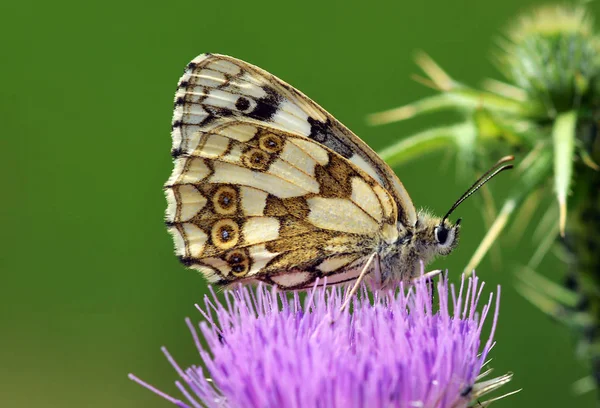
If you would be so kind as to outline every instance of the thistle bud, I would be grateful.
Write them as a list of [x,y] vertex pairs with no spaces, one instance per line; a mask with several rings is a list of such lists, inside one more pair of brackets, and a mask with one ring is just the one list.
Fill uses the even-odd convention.
[[594,32],[593,21],[584,8],[569,6],[548,6],[524,15],[508,30],[506,40],[501,42],[502,54],[498,56],[504,73],[510,81],[524,90],[530,99],[543,104],[552,118],[557,113],[577,108],[582,105],[596,104],[600,90],[597,78],[600,72],[600,38]]

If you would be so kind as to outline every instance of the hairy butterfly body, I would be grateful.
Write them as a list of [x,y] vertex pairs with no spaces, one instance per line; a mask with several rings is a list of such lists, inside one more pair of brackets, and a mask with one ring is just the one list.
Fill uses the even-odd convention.
[[376,285],[382,287],[392,282],[411,280],[418,273],[420,260],[427,262],[436,256],[449,254],[458,242],[459,224],[453,225],[446,219],[458,204],[494,175],[510,166],[502,167],[482,181],[483,177],[455,204],[445,217],[438,218],[416,211],[408,194],[390,167],[359,138],[313,101],[288,84],[259,68],[235,58],[212,54],[204,54],[192,60],[178,84],[172,128],[174,169],[165,187],[168,204],[165,221],[175,241],[176,254],[185,265],[201,271],[210,281],[223,284],[251,281],[262,281],[286,289],[301,289],[311,286],[317,278],[326,277],[329,284],[353,281],[367,269],[375,271]]

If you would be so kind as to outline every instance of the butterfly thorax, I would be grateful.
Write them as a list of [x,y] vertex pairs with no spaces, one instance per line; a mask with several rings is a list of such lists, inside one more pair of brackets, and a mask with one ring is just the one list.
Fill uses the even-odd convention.
[[443,225],[441,218],[432,216],[426,212],[422,211],[418,213],[418,220],[414,226],[408,228],[398,222],[398,239],[392,243],[384,243],[380,246],[381,286],[384,287],[392,283],[401,281],[407,282],[419,275],[421,271],[421,262],[426,265],[439,255],[446,256],[457,246],[460,226],[456,225],[452,226],[449,222],[444,220]]

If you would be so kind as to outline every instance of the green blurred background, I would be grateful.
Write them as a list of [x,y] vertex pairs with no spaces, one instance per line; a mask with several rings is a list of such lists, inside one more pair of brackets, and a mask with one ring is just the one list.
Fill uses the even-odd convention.
[[[457,79],[473,83],[497,73],[488,57],[501,28],[518,12],[537,2],[514,0],[491,2],[476,0],[448,1],[228,1],[135,2],[110,0],[102,2],[48,1],[1,2],[0,13],[2,56],[0,67],[1,167],[4,187],[0,210],[2,229],[0,305],[0,407],[166,407],[170,405],[127,379],[129,371],[175,395],[175,374],[158,349],[165,344],[183,365],[199,361],[183,318],[200,319],[192,304],[201,299],[206,287],[203,278],[181,266],[172,253],[172,242],[163,225],[165,203],[161,187],[171,171],[170,128],[173,96],[178,78],[187,62],[202,52],[217,52],[241,58],[274,73],[311,96],[376,149],[413,132],[453,119],[437,116],[376,128],[366,126],[365,114],[403,104],[432,93],[408,77],[418,71],[412,60],[415,50],[426,50]],[[575,396],[569,391],[573,382],[587,374],[585,366],[573,357],[573,341],[565,329],[549,320],[517,294],[512,286],[514,266],[527,261],[535,247],[527,238],[518,245],[504,241],[500,268],[493,268],[489,257],[478,269],[491,291],[498,283],[503,285],[500,324],[492,356],[496,373],[515,371],[515,378],[505,391],[523,387],[524,391],[497,406],[524,407],[593,406],[595,395]],[[455,178],[453,161],[434,155],[396,170],[418,206],[426,206],[441,215],[469,183]],[[453,255],[435,265],[458,275],[485,232],[476,200],[469,201],[454,215],[465,217],[461,245]],[[542,265],[542,272],[556,279],[562,268],[551,256]],[[511,177],[501,177],[492,187],[498,202],[511,183]],[[597,15],[600,3],[589,5]]]

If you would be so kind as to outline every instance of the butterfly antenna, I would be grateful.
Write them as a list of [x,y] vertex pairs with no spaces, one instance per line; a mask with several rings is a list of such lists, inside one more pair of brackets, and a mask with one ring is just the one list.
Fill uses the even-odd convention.
[[450,209],[442,219],[441,224],[445,221],[460,204],[468,198],[480,188],[490,180],[500,173],[506,170],[512,169],[514,167],[513,164],[505,164],[513,160],[514,160],[514,156],[510,155],[502,158],[497,162],[488,170],[472,184],[462,196],[454,203]]

